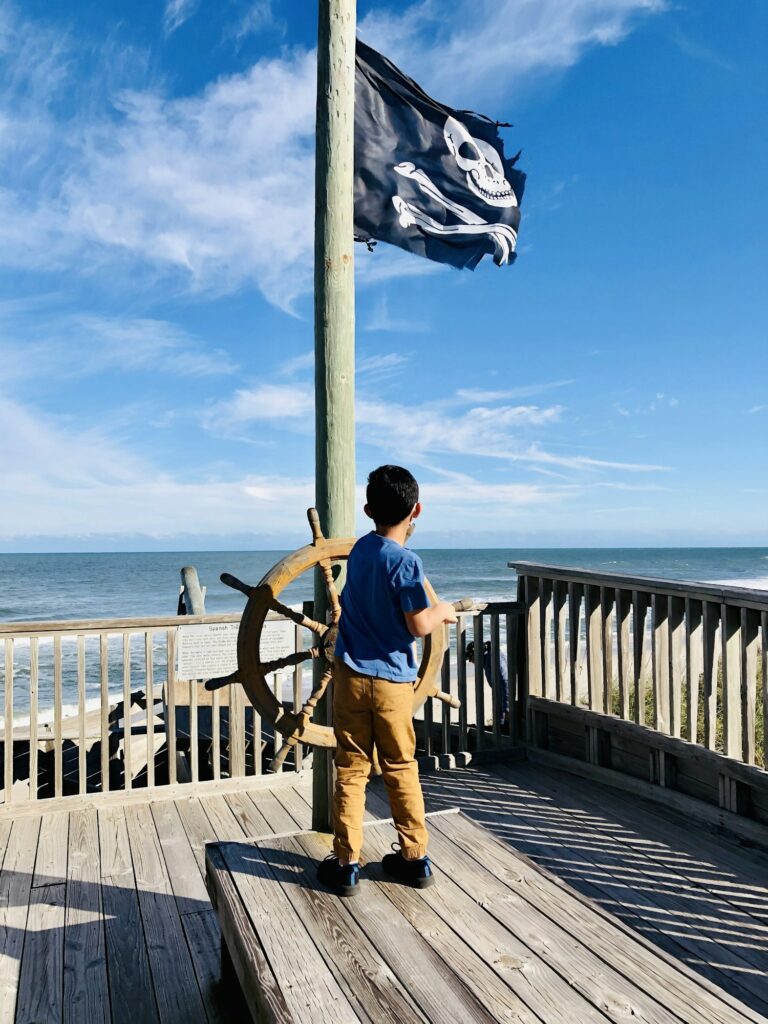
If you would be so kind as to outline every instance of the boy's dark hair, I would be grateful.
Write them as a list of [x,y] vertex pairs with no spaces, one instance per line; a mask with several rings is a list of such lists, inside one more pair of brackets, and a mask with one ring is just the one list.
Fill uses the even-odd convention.
[[417,481],[409,471],[401,467],[393,465],[384,465],[369,473],[366,496],[371,516],[377,526],[393,526],[401,522],[408,516],[419,499],[419,489]]

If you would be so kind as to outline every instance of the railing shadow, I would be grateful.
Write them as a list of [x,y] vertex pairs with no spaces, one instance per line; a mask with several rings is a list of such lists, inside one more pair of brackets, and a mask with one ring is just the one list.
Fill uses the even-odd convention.
[[[600,810],[563,784],[553,792],[551,778],[528,767],[506,769],[505,776],[482,768],[423,776],[422,783],[429,810],[457,806],[474,819],[667,952],[759,1012],[768,1015],[768,858],[754,858],[754,871],[737,870],[728,859],[691,851],[695,838],[689,823],[681,823],[680,843],[649,838],[636,823],[611,810]],[[669,818],[665,818],[666,835],[670,833]]]

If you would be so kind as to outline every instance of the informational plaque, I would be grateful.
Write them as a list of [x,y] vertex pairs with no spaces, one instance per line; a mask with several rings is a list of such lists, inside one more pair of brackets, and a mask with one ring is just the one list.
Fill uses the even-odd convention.
[[[177,649],[177,679],[182,680],[203,680],[229,675],[237,669],[237,641],[239,622],[229,623],[209,623],[182,625],[178,626]],[[260,658],[262,663],[285,657],[295,651],[295,626],[290,621],[266,621],[262,630]]]

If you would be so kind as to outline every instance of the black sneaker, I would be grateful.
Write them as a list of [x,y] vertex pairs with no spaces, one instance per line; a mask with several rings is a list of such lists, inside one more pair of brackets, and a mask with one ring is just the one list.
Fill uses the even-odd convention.
[[331,854],[322,861],[318,866],[317,874],[319,881],[340,896],[349,897],[356,895],[359,890],[359,864],[353,864],[341,866],[337,857]]
[[386,873],[402,883],[422,890],[434,884],[435,879],[428,856],[414,860],[406,860],[397,844],[392,843],[394,852],[386,855],[382,858],[382,867]]

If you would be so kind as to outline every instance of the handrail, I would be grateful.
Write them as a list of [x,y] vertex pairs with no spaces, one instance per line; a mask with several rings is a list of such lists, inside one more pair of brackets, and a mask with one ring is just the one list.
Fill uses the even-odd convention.
[[627,575],[583,568],[524,561],[508,562],[508,567],[514,569],[522,576],[537,576],[569,582],[589,583],[595,585],[611,585],[615,588],[626,590],[639,589],[669,596],[686,596],[698,599],[731,603],[760,610],[768,609],[768,590],[761,590],[745,587],[736,587],[697,581],[686,581],[638,575]]
[[[662,735],[685,739],[747,766],[765,767],[768,730],[768,592],[722,585],[589,570],[575,567],[521,561],[508,564],[518,572],[518,595],[526,607],[526,698],[547,700],[631,722]],[[535,722],[528,715],[528,740],[536,743]],[[597,749],[587,752],[587,759],[600,756]]]
[[[200,680],[178,679],[176,673],[178,628],[239,623],[241,613],[225,614],[0,622],[0,805],[20,805],[37,800],[162,786],[255,775],[262,773],[262,730],[260,715],[248,704],[239,683],[208,694]],[[296,666],[290,676],[276,676],[273,681],[276,699],[297,710],[303,703],[301,666]],[[288,635],[278,641],[294,650],[301,642],[299,626],[275,612],[269,612],[268,620],[286,623]],[[297,748],[291,769],[301,770],[301,751]]]
[[224,613],[212,615],[202,615],[119,618],[113,619],[44,620],[15,622],[11,621],[0,622],[0,638],[7,636],[21,637],[35,634],[45,636],[57,634],[71,634],[84,633],[96,635],[103,632],[118,633],[126,631],[138,631],[163,629],[183,625],[210,623],[226,623],[240,621],[241,613]]
[[[183,626],[238,623],[240,613],[226,614],[0,622],[0,696],[0,804],[23,805],[30,801],[159,786],[262,774],[262,738],[261,719],[237,683],[209,693],[198,682],[176,679],[177,630]],[[449,643],[442,669],[441,688],[462,700],[461,710],[428,701],[423,710],[419,736],[419,756],[438,763],[460,764],[516,743],[519,732],[517,695],[523,656],[523,605],[515,601],[475,603],[449,631]],[[275,696],[287,706],[300,707],[305,698],[301,665],[289,677],[274,678]],[[466,648],[468,640],[491,643],[491,655],[468,666]],[[301,628],[273,611],[268,620],[289,623],[295,632],[283,641],[300,650],[304,642]],[[508,665],[510,715],[503,716],[504,690],[503,661],[505,648]],[[304,752],[297,744],[290,768],[301,771]]]

